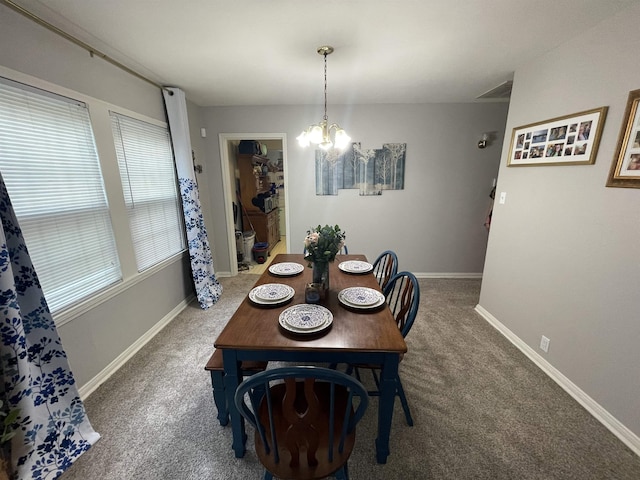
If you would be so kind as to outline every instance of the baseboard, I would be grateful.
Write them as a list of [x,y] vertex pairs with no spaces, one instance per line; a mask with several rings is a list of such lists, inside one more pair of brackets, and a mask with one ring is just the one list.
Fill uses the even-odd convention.
[[463,279],[482,279],[482,273],[445,273],[447,272],[439,273],[420,273],[414,272],[415,278],[440,278]]
[[168,324],[196,298],[192,295],[181,302],[142,336],[135,341],[131,346],[124,351],[113,361],[87,383],[78,389],[81,400],[85,399],[120,368]]
[[570,380],[548,362],[480,305],[476,305],[475,310],[478,313],[530,359],[544,372],[590,413],[637,455],[640,456],[640,438]]

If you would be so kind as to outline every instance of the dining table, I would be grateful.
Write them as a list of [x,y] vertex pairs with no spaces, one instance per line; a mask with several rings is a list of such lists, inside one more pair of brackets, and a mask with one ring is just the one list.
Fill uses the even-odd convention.
[[[329,325],[318,332],[294,331],[282,322],[282,316],[305,303],[305,287],[312,282],[312,269],[308,267],[303,254],[278,254],[239,306],[215,341],[215,348],[223,350],[224,380],[232,430],[232,447],[237,458],[243,457],[245,453],[246,436],[244,420],[235,407],[234,394],[242,379],[240,364],[244,360],[293,362],[300,364],[332,364],[363,363],[381,365],[377,421],[376,458],[378,463],[386,463],[390,450],[389,442],[396,389],[396,378],[400,357],[408,348],[385,301],[375,308],[357,308],[345,301],[344,292],[355,287],[381,291],[373,271],[352,272],[340,266],[350,264],[369,265],[364,254],[339,255],[329,268],[329,289],[319,303],[331,312],[332,319]],[[291,292],[290,297],[281,303],[261,302],[250,295],[257,287],[270,288],[276,283]],[[290,272],[285,267],[300,265]]]

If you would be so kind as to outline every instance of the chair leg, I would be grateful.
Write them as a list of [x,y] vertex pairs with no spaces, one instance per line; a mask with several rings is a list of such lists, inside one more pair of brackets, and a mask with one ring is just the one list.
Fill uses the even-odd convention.
[[263,479],[266,480],[271,480],[273,479],[273,475],[269,471],[265,469],[265,471]]
[[408,404],[401,382],[399,375],[397,378],[397,385],[396,392],[401,402],[402,407],[404,411],[407,423],[409,426],[413,426],[413,421]]
[[229,419],[229,415],[227,406],[223,375],[223,371],[211,371],[211,376],[213,395],[214,402],[218,411],[218,418],[220,425],[225,426],[228,424]]

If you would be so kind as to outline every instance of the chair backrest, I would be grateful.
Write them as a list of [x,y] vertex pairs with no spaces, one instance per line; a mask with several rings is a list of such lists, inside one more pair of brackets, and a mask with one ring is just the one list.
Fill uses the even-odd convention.
[[240,413],[256,430],[255,437],[256,453],[266,470],[279,478],[324,478],[345,467],[355,442],[355,426],[364,414],[368,404],[368,392],[357,379],[338,371],[320,367],[304,366],[295,366],[267,370],[246,379],[240,384],[235,394],[235,403]]
[[386,250],[380,254],[373,264],[373,272],[380,286],[383,291],[390,279],[397,274],[398,265],[398,261],[396,253],[390,250]]
[[420,298],[419,284],[415,276],[411,273],[406,271],[402,271],[393,276],[389,281],[383,291],[390,309],[403,336],[406,336],[413,324],[417,314]]

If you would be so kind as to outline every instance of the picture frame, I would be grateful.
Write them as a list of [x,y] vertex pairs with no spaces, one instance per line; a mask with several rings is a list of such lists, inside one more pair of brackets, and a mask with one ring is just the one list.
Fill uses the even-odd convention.
[[640,89],[629,92],[626,108],[622,123],[615,153],[606,184],[607,187],[615,187],[640,188],[640,112],[638,106],[640,99]]
[[508,167],[523,166],[580,165],[594,165],[608,108],[606,105],[598,108],[517,127],[513,129],[507,162]]

